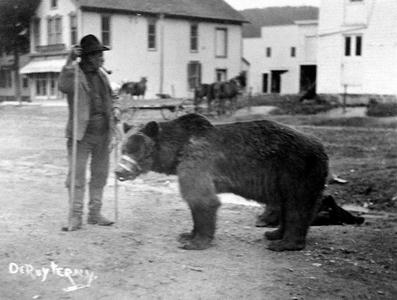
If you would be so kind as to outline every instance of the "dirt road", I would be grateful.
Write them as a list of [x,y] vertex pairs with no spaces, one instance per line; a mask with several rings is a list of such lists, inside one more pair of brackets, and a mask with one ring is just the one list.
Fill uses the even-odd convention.
[[[397,292],[397,270],[396,261],[397,219],[394,215],[372,210],[364,225],[359,227],[347,226],[312,227],[305,251],[277,253],[267,250],[263,234],[266,229],[254,227],[256,215],[262,213],[262,207],[224,203],[219,212],[218,230],[213,247],[204,251],[187,251],[179,249],[176,237],[179,233],[190,230],[192,224],[189,210],[179,195],[175,177],[150,173],[133,182],[120,183],[119,192],[120,221],[115,227],[105,228],[86,224],[83,230],[70,233],[59,231],[67,216],[67,199],[64,184],[66,169],[64,129],[67,109],[60,107],[0,107],[0,184],[1,188],[0,237],[0,299],[395,299]],[[396,165],[395,146],[381,146],[379,132],[370,137],[366,132],[367,145],[354,147],[359,139],[357,135],[347,136],[342,145],[339,137],[319,128],[308,130],[324,139],[333,159],[333,168],[350,181],[358,177],[373,183],[372,192],[364,198],[370,202],[383,197],[378,181],[390,184],[378,171],[370,174],[361,170],[379,165],[388,166]],[[351,186],[336,188],[330,192],[339,192],[338,199],[346,203],[356,202],[363,197],[360,190]],[[104,215],[113,217],[113,178],[111,175],[105,197]],[[387,131],[382,139],[396,140],[396,131]],[[396,171],[391,168],[386,175],[396,177]],[[67,291],[67,287],[84,287],[74,291]]]

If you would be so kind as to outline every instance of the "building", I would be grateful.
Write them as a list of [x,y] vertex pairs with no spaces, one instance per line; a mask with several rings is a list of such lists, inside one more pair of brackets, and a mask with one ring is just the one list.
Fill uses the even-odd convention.
[[251,63],[248,87],[249,86],[253,94],[264,93],[272,93],[293,94],[305,91],[314,85],[316,80],[316,63],[317,43],[316,34],[318,25],[317,20],[302,20],[289,24],[273,26],[263,26],[261,29],[261,37],[249,38],[244,38],[244,57]]
[[[11,54],[0,50],[0,102],[5,101],[15,101],[15,81],[14,60],[14,56]],[[29,100],[30,91],[29,86],[29,81],[27,76],[20,76],[21,84],[20,82],[21,92],[21,97],[23,101]],[[27,64],[29,60],[29,56],[26,54],[20,55],[20,66]]]
[[199,82],[210,82],[227,79],[236,76],[242,70],[242,25],[245,21],[241,15],[222,0],[178,0],[170,1],[148,0],[122,0],[118,1],[108,0],[97,1],[93,0],[42,0],[37,10],[36,17],[32,20],[31,35],[30,62],[20,70],[29,77],[32,101],[61,98],[57,86],[57,79],[71,45],[78,44],[81,37],[87,34],[94,34],[112,50],[105,52],[105,67],[113,72],[109,76],[111,81],[119,84],[125,81],[139,81],[142,76],[148,79],[146,98],[153,98],[159,93],[179,97],[190,97],[193,89]]
[[323,0],[320,9],[318,37],[318,48],[317,63],[318,67],[317,86],[317,93],[338,95],[342,97],[346,92],[348,99],[348,103],[360,102],[365,104],[370,98],[385,99],[394,99],[397,94],[397,1],[393,0],[335,0],[331,1]]

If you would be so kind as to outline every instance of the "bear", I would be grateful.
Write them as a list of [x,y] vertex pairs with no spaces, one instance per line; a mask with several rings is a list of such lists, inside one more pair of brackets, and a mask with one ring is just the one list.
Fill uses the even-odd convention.
[[193,221],[193,231],[179,235],[180,248],[191,250],[201,250],[210,247],[215,233],[217,211],[221,203],[216,194],[223,193],[232,193],[258,202],[281,207],[279,227],[273,231],[264,233],[269,242],[268,249],[275,251],[300,250],[305,248],[308,229],[319,207],[328,172],[328,157],[321,142],[316,138],[305,134],[280,123],[269,120],[230,123],[215,126],[205,117],[196,113],[190,113],[170,121],[162,122],[150,121],[137,131],[132,130],[126,125],[124,129],[126,133],[122,146],[120,161],[114,172],[119,181],[134,179],[141,174],[150,171],[178,176],[180,193],[190,209]]

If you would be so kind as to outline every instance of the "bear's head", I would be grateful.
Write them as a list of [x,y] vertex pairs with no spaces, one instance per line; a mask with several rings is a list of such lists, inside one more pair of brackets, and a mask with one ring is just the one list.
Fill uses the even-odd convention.
[[158,135],[159,129],[158,123],[154,122],[148,122],[143,129],[134,132],[131,126],[124,124],[124,132],[126,135],[121,149],[122,155],[117,167],[116,168],[115,173],[119,181],[132,180],[141,174],[149,171],[153,163],[153,154],[155,143],[154,138]]
[[184,149],[189,143],[191,137],[203,137],[214,127],[204,116],[197,114],[187,114],[171,121],[158,123],[153,121],[148,123],[138,130],[131,130],[130,126],[124,124],[124,132],[127,133],[123,143],[121,159],[115,171],[117,178],[122,181],[127,180],[132,180],[141,174],[151,170],[156,172],[168,174],[176,174],[177,167],[183,157]]

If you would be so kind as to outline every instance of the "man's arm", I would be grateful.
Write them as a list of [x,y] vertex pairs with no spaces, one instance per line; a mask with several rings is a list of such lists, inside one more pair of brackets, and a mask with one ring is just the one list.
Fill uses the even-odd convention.
[[73,62],[79,57],[81,53],[81,49],[78,47],[73,47],[69,53],[66,63],[62,70],[60,74],[58,85],[59,90],[64,93],[69,94],[74,92],[74,80],[75,76],[74,71],[75,66],[74,66]]

